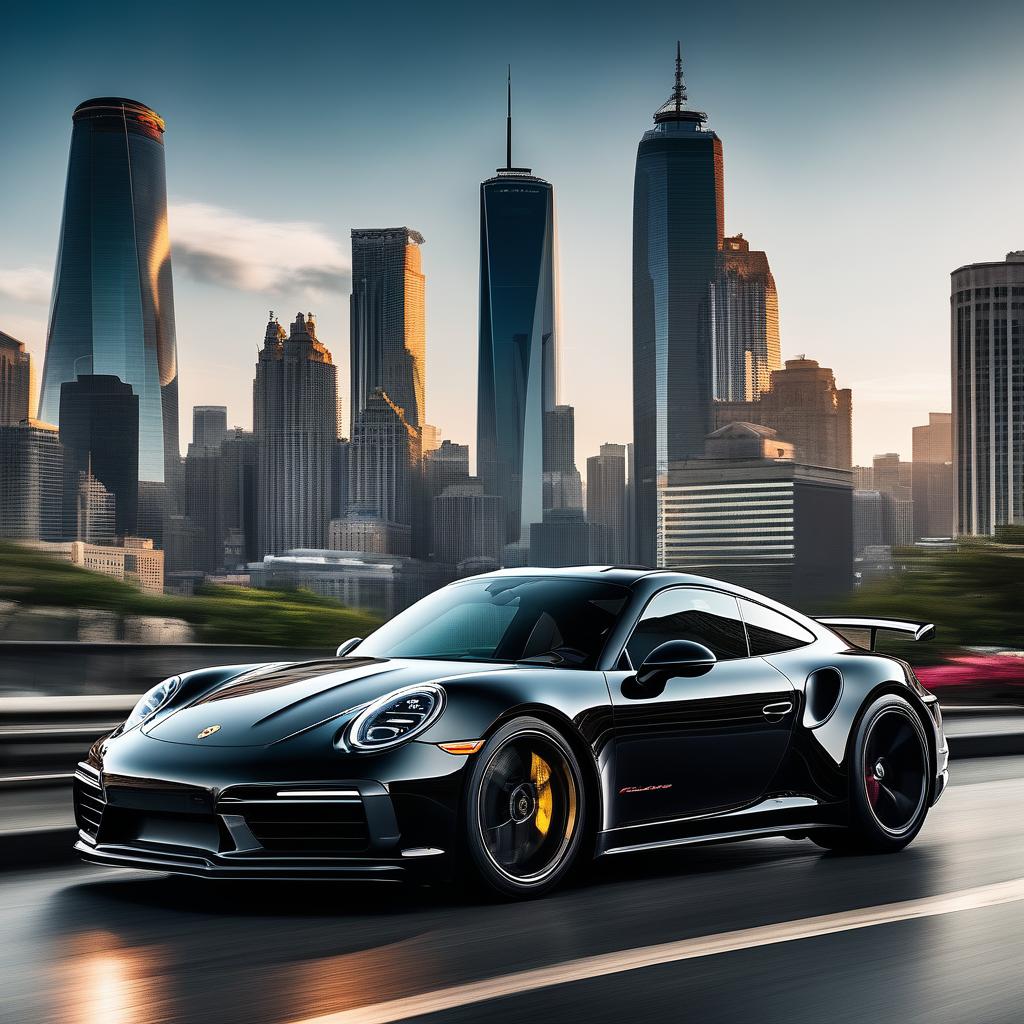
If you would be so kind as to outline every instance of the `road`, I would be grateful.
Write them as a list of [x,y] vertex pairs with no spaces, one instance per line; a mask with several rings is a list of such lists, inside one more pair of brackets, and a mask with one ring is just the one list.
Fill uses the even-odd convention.
[[955,763],[953,783],[915,843],[900,855],[881,858],[826,857],[807,841],[774,840],[615,858],[595,866],[586,880],[539,903],[480,905],[446,890],[304,884],[213,883],[86,867],[8,874],[0,879],[0,1019],[28,1024],[148,1024],[159,1021],[347,1024],[354,1021],[624,1021],[949,1022],[1020,1022],[1024,1000],[1024,758],[989,758]]

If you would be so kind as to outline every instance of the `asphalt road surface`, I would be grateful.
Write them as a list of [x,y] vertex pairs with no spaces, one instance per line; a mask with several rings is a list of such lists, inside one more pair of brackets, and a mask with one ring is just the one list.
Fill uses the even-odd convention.
[[910,849],[889,858],[845,858],[824,854],[807,841],[772,840],[613,858],[595,867],[587,880],[537,903],[482,905],[441,890],[382,885],[213,883],[86,867],[0,875],[0,1021],[75,1024],[146,1024],[170,1021],[321,1024],[400,1020],[477,1022],[620,1021],[951,1022],[1021,1022],[1024,1014],[1024,757],[955,762],[953,784]]

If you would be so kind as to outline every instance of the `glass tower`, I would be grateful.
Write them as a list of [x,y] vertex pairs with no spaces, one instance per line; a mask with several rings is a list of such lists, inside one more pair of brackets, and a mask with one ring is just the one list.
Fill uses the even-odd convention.
[[62,386],[82,374],[112,376],[131,386],[139,402],[139,479],[143,482],[174,485],[179,464],[178,429],[178,385],[170,249],[167,218],[162,118],[141,103],[121,98],[101,98],[84,102],[75,109],[62,223],[50,315],[39,411],[40,419],[58,424]]
[[657,519],[657,489],[671,463],[702,453],[710,422],[713,393],[713,358],[709,300],[723,238],[724,212],[722,145],[717,136],[706,127],[707,115],[687,108],[680,54],[677,47],[675,87],[670,98],[654,115],[655,125],[640,140],[635,169],[633,228],[633,342],[636,533],[637,558],[652,566],[656,557]]
[[357,420],[377,388],[382,389],[393,403],[402,408],[407,422],[415,428],[425,424],[425,279],[421,269],[421,246],[425,241],[420,233],[406,227],[382,229],[352,229],[352,294],[350,304],[351,400],[351,437],[355,434]]
[[506,520],[505,542],[523,547],[529,543],[530,524],[543,521],[544,413],[557,405],[557,247],[553,185],[511,164],[511,118],[509,105],[506,166],[480,185],[480,300],[477,445],[478,469],[486,493],[503,497]]

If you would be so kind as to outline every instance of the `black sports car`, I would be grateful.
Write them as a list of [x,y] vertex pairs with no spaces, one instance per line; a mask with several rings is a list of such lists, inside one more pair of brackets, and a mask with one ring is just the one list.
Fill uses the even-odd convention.
[[532,895],[547,891],[586,858],[636,850],[773,835],[808,838],[828,849],[888,852],[912,841],[947,783],[947,751],[938,703],[904,662],[872,652],[876,630],[897,630],[923,640],[931,626],[877,619],[812,619],[770,600],[726,583],[670,571],[592,567],[557,570],[509,570],[462,580],[433,593],[363,639],[348,640],[331,660],[203,669],[165,680],[143,697],[124,724],[94,745],[74,777],[79,852],[89,861],[214,877],[350,877],[396,880],[426,871],[476,877],[506,895]]

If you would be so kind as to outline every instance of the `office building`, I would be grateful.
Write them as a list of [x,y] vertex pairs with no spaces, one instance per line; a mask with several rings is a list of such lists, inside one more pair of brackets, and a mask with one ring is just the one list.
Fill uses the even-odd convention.
[[150,594],[162,594],[164,582],[164,551],[154,548],[152,538],[126,537],[121,544],[99,544],[82,541],[32,543],[32,547],[85,569],[136,585],[143,591]]
[[[115,518],[114,531],[118,536],[135,535],[138,524],[139,459],[139,398],[130,386],[114,375],[80,375],[73,380],[63,382],[60,387],[59,436],[64,449],[68,505],[74,511],[78,476],[83,474],[96,478],[113,498]],[[70,530],[70,536],[77,536],[76,530]]]
[[257,464],[257,448],[254,433],[233,427],[220,445],[221,479],[220,483],[221,519],[225,535],[225,552],[223,562],[225,569],[238,572],[247,564],[258,559],[257,505],[256,492]]
[[278,556],[269,556],[250,566],[251,582],[254,587],[273,589],[305,588],[340,601],[350,607],[372,612],[386,620],[453,578],[449,568],[412,559],[396,556],[321,549],[305,550],[300,549]]
[[504,542],[504,517],[501,497],[486,494],[482,483],[468,482],[449,485],[432,500],[432,553],[435,561],[456,565],[472,559],[483,559],[500,564]]
[[405,419],[404,411],[378,388],[368,399],[355,425],[349,448],[349,511],[411,528],[420,474],[421,450],[420,432]]
[[673,464],[659,496],[659,566],[681,569],[743,585],[781,601],[819,609],[829,598],[846,592],[852,584],[853,527],[851,471],[802,464],[794,459],[794,446],[761,425],[734,422],[708,435],[704,457]]
[[733,422],[751,422],[771,428],[794,445],[796,459],[799,463],[848,470],[852,468],[852,397],[850,389],[838,389],[832,369],[819,366],[818,361],[801,357],[785,361],[784,368],[771,371],[769,389],[749,402],[715,402],[713,409],[716,426],[721,427]]
[[769,389],[771,372],[782,368],[780,343],[778,297],[774,279],[764,251],[750,251],[749,243],[741,234],[724,238],[712,294],[713,309],[710,321],[713,332],[712,350],[714,398],[722,402],[751,401]]
[[111,545],[115,542],[116,527],[115,498],[96,477],[85,471],[78,470],[75,478],[69,479],[65,472],[65,503],[70,512],[66,535],[91,544]]
[[342,517],[330,520],[328,548],[335,550],[390,555],[409,556],[411,551],[411,529],[409,525],[396,523],[379,517],[352,512]]
[[218,448],[227,435],[227,408],[223,406],[204,405],[193,407],[193,426],[192,445],[203,448]]
[[872,479],[874,488],[882,493],[895,495],[899,497],[908,499],[912,497],[912,482],[913,468],[912,463],[901,460],[899,453],[886,453],[873,456]]
[[146,517],[156,521],[171,506],[180,464],[178,437],[178,375],[164,161],[164,121],[152,110],[139,102],[118,98],[102,98],[85,101],[74,110],[70,155],[38,417],[59,424],[62,385],[84,374],[115,377],[131,388],[138,401],[138,475],[149,486],[140,488],[140,499],[147,504]]
[[449,439],[440,440],[430,449],[424,448],[422,462],[422,480],[419,494],[418,509],[413,521],[413,550],[417,557],[430,557],[433,552],[434,532],[433,527],[434,501],[447,487],[464,485],[469,482],[469,446],[455,443]]
[[[191,570],[213,573],[224,567],[224,545],[227,529],[223,518],[226,511],[223,492],[228,485],[220,445],[204,444],[193,441],[189,446],[184,462],[183,479],[183,511],[188,523],[194,529],[187,532],[195,539],[190,550],[191,563],[183,566],[179,560],[185,557],[181,548],[174,549],[171,563],[175,572]],[[200,430],[199,437],[205,436]]]
[[955,472],[956,532],[966,534],[993,534],[997,526],[1024,521],[1024,251],[1008,253],[1004,262],[980,263],[960,267],[951,274],[951,330],[953,394],[952,421],[952,453]]
[[587,458],[587,497],[586,512],[592,535],[592,560],[601,564],[627,564],[626,533],[627,504],[626,485],[626,445],[602,444],[598,455]]
[[526,549],[530,525],[543,515],[544,414],[557,406],[557,254],[554,192],[550,183],[533,175],[529,169],[512,166],[510,88],[505,166],[480,186],[480,289],[477,418],[477,468],[486,493],[501,496],[506,517],[507,543]]
[[331,473],[337,439],[337,379],[330,352],[317,338],[313,315],[299,312],[287,336],[278,321],[270,319],[256,369],[253,418],[257,452],[258,548],[261,554],[273,554],[304,547],[324,547],[331,515],[332,489]]
[[350,303],[351,410],[351,434],[370,397],[381,388],[396,405],[403,409],[406,421],[416,429],[425,424],[425,280],[421,267],[421,246],[425,241],[420,233],[407,227],[378,229],[353,229],[351,233],[352,253],[352,291]]
[[555,567],[590,564],[591,558],[591,531],[581,508],[553,508],[545,511],[542,522],[531,524],[530,537],[530,564],[545,567]]
[[582,509],[583,504],[582,480],[575,463],[574,407],[567,405],[558,405],[544,413],[543,489],[543,510],[567,508]]
[[872,490],[874,486],[873,470],[873,466],[854,466],[853,470],[854,488],[860,490]]
[[13,425],[0,426],[0,537],[13,540],[60,541],[65,537],[64,492],[64,456],[57,427],[33,419]]
[[713,396],[713,363],[708,298],[716,273],[724,232],[723,144],[707,126],[707,114],[688,108],[680,54],[677,46],[675,84],[670,98],[654,115],[654,127],[642,136],[636,157],[633,203],[633,383],[637,559],[652,566],[656,559],[658,486],[670,464],[701,455],[711,423],[710,408]]
[[954,475],[952,457],[952,417],[950,413],[932,413],[927,424],[914,426],[912,430],[912,495],[914,503],[914,540],[925,538],[947,538],[955,536]]
[[882,494],[877,490],[855,488],[853,492],[853,551],[855,557],[860,557],[866,549],[886,544],[885,514]]
[[12,425],[28,419],[31,393],[31,359],[22,342],[0,331],[0,426]]

